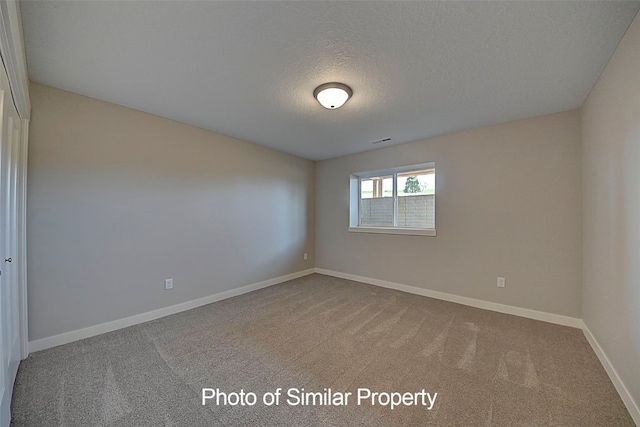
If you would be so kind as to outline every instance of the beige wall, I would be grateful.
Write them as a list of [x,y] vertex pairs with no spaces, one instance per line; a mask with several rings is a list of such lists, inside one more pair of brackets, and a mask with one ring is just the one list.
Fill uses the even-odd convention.
[[[472,130],[319,162],[316,168],[316,267],[468,297],[579,318],[581,313],[581,222],[582,218],[581,181],[580,125],[578,110]],[[347,231],[349,223],[349,173],[431,162],[436,162],[436,221],[437,237],[351,233]],[[499,289],[496,285],[497,275],[506,277],[506,289]]]
[[[164,307],[313,267],[314,166],[313,162],[162,118],[34,83],[30,88],[33,108],[30,135],[28,195],[28,247],[29,339],[35,340]],[[164,291],[164,278],[174,278],[174,290]],[[303,261],[303,252],[309,253],[309,261]]]
[[599,343],[636,403],[640,404],[640,108],[640,14],[635,19],[584,105],[581,112],[583,149],[584,223],[583,233],[584,259],[583,320]]

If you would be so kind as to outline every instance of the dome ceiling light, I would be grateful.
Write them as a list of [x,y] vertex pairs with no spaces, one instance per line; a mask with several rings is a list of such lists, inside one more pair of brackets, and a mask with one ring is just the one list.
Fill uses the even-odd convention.
[[336,82],[329,83],[326,83],[319,86],[313,92],[314,96],[322,106],[328,109],[336,109],[342,106],[352,96],[353,92],[351,88],[345,84]]

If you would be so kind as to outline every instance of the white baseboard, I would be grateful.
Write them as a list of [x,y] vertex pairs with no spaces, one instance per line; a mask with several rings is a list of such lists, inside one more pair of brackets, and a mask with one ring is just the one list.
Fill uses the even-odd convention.
[[314,269],[308,269],[237,288],[178,304],[121,319],[116,320],[89,327],[44,338],[29,342],[29,352],[34,352],[61,345],[142,323],[202,306],[215,302],[264,288],[301,277],[314,273]]
[[315,272],[317,273],[373,285],[419,295],[452,302],[474,307],[518,316],[547,322],[577,328],[581,328],[583,324],[581,319],[560,315],[512,306],[471,298],[446,293],[392,282],[339,272],[320,268],[315,268]]
[[634,400],[627,388],[596,339],[591,332],[587,325],[583,323],[582,329],[585,336],[609,376],[636,425],[640,426],[640,409],[638,405]]
[[271,286],[311,274],[316,273],[359,282],[470,306],[576,328],[580,328],[602,364],[628,410],[635,423],[640,427],[640,409],[599,344],[587,326],[581,319],[480,300],[412,286],[340,272],[319,268],[312,268],[256,283],[167,307],[109,322],[29,342],[29,351],[34,352],[120,329],[156,319]]

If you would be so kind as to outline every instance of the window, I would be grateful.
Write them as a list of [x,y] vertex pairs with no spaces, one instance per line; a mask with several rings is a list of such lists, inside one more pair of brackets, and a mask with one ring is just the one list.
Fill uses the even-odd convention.
[[424,164],[384,170],[356,173],[351,176],[350,223],[349,231],[396,234],[411,234],[435,236],[435,163]]

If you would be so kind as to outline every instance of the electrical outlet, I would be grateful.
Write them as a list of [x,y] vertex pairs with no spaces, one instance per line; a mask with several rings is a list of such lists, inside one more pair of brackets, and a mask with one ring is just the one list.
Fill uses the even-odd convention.
[[505,288],[506,284],[505,279],[504,277],[498,277],[497,280],[497,287],[501,288]]
[[165,290],[168,290],[173,289],[173,279],[166,279],[165,282]]
[[305,260],[307,260],[307,253],[304,253],[303,258]]

